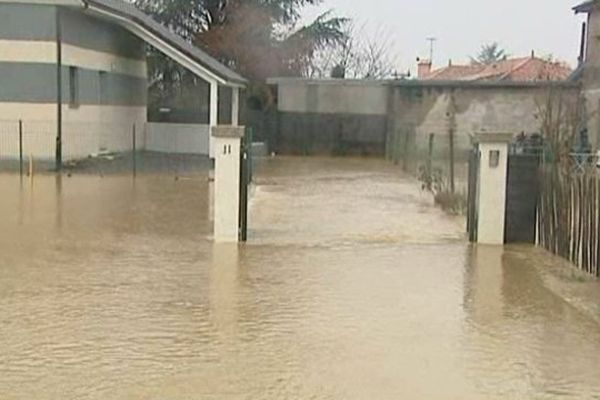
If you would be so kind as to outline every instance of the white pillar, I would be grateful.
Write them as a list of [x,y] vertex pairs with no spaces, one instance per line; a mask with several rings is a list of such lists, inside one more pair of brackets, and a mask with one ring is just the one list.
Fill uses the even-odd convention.
[[240,125],[239,124],[239,99],[240,89],[236,87],[233,87],[232,90],[231,113],[232,111],[231,120],[231,125],[236,126]]
[[506,194],[508,163],[508,145],[512,138],[513,134],[495,133],[484,133],[477,135],[480,158],[477,199],[478,215],[477,219],[478,223],[477,230],[478,244],[503,245],[505,237],[505,222]]
[[[211,130],[218,125],[218,81],[210,81],[210,93],[209,116],[209,125]],[[209,139],[209,155],[211,159],[215,159],[215,150],[214,152],[215,145],[214,140],[212,132]]]
[[240,175],[240,162],[241,140],[244,134],[244,127],[222,126],[212,127],[212,136],[214,140],[215,168],[214,191],[214,237],[216,242],[239,242],[239,237]]

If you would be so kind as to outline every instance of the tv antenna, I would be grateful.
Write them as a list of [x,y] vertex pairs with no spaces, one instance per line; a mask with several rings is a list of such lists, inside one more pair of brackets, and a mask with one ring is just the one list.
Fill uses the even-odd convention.
[[433,63],[433,59],[435,43],[437,42],[437,38],[433,37],[429,37],[426,39],[429,43],[430,47],[429,61],[432,63]]

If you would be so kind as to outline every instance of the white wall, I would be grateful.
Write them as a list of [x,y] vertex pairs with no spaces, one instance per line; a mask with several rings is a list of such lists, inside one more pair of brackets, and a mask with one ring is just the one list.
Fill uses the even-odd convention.
[[374,81],[347,81],[343,80],[321,81],[291,81],[278,84],[278,111],[304,113],[309,112],[329,114],[387,115],[388,89],[383,83]]
[[[490,245],[504,245],[505,227],[506,188],[508,161],[508,143],[498,143],[480,143],[479,148],[481,155],[478,188],[478,243]],[[499,164],[495,167],[490,167],[490,151],[499,151]]]
[[210,128],[209,125],[195,124],[147,123],[146,133],[145,150],[152,151],[169,153],[190,154],[209,155]]
[[[67,160],[84,158],[102,151],[117,152],[131,151],[132,147],[132,131],[135,123],[138,148],[143,149],[143,137],[146,122],[146,107],[109,106],[83,105],[76,109],[71,109],[65,104],[63,110],[63,160]],[[55,158],[57,128],[56,119],[56,104],[16,103],[0,103],[0,159],[17,159],[19,154],[18,125],[19,119],[23,121],[23,152],[26,157],[32,155],[34,159],[48,161]]]

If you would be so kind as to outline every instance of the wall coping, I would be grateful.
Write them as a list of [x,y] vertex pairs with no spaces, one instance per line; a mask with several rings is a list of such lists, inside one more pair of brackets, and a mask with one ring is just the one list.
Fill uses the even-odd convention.
[[217,126],[211,126],[211,135],[216,138],[243,138],[245,134],[245,126],[238,126],[221,125]]
[[355,86],[382,87],[386,86],[402,88],[413,88],[417,89],[422,88],[449,88],[453,89],[484,88],[512,88],[516,89],[533,88],[554,88],[575,89],[580,87],[579,83],[567,80],[561,81],[472,81],[450,80],[420,80],[416,79],[394,80],[348,79],[333,79],[329,78],[323,79],[297,78],[275,78],[266,79],[269,85],[318,85],[341,86]]
[[513,133],[497,132],[494,133],[490,132],[479,132],[474,135],[475,143],[510,143],[513,139],[515,135]]

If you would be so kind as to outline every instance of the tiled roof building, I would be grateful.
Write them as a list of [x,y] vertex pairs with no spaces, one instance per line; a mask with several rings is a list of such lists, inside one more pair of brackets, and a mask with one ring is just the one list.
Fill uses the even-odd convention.
[[451,81],[455,80],[466,81],[500,81],[523,82],[548,81],[558,81],[568,79],[572,72],[572,70],[568,65],[563,63],[550,61],[535,57],[532,53],[532,57],[515,58],[502,60],[491,64],[449,65],[447,67],[431,70],[431,64],[428,60],[420,61],[418,79],[425,80],[438,80]]

